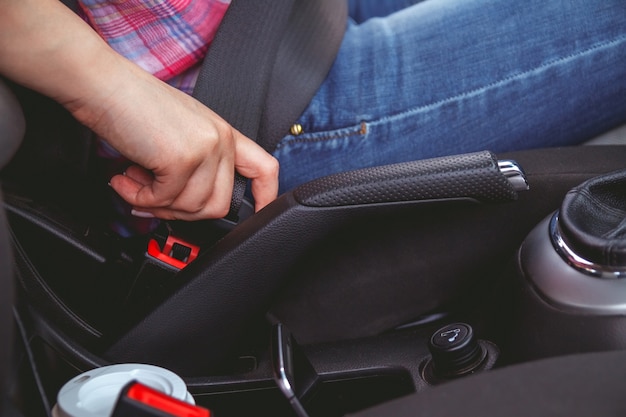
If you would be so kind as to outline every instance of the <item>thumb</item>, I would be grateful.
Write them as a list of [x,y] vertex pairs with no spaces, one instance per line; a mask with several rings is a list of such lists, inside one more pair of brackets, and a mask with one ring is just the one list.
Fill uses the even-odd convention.
[[251,140],[237,132],[235,140],[235,169],[244,177],[251,179],[251,190],[255,200],[255,211],[259,210],[274,200],[278,194],[278,185],[279,165],[278,160],[268,153],[261,147]]

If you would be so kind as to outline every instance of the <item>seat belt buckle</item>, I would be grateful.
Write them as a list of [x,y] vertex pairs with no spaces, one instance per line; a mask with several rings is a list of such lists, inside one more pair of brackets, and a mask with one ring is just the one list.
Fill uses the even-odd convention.
[[212,417],[211,411],[205,408],[180,400],[133,380],[126,384],[120,393],[112,413],[110,417]]
[[150,239],[148,243],[147,252],[148,255],[168,265],[177,269],[182,269],[197,258],[200,250],[199,246],[189,243],[182,239],[172,235],[168,235],[162,247],[156,239]]

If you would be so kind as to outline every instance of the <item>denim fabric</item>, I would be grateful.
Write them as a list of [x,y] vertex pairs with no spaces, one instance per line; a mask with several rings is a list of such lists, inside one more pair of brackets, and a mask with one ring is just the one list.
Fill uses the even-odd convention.
[[541,0],[520,1],[500,0],[359,0],[349,4],[353,15],[337,59],[325,82],[299,120],[304,133],[284,137],[274,153],[281,163],[281,192],[314,178],[342,171],[384,164],[487,149],[495,152],[576,144],[626,122],[626,2],[622,0]]

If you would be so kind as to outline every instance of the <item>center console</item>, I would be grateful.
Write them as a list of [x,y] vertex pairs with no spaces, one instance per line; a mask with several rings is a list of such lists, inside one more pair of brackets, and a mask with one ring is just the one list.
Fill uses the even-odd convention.
[[[254,413],[281,416],[338,416],[361,413],[403,398],[430,398],[434,393],[475,379],[481,381],[515,366],[561,355],[623,349],[626,341],[623,275],[622,218],[626,206],[624,173],[605,173],[621,167],[626,153],[621,147],[589,150],[559,149],[501,155],[500,161],[516,160],[524,167],[530,190],[515,194],[527,185],[513,164],[492,163],[488,167],[499,187],[472,187],[485,172],[467,166],[455,176],[441,175],[454,192],[471,190],[470,194],[439,195],[442,178],[417,191],[393,171],[386,171],[371,193],[372,178],[356,184],[348,176],[333,184],[315,183],[284,197],[238,226],[218,232],[208,247],[185,248],[185,241],[156,235],[147,248],[137,239],[122,242],[77,217],[66,219],[40,201],[9,193],[7,206],[20,266],[20,288],[25,329],[52,402],[61,385],[80,371],[121,362],[154,363],[174,371],[183,378],[196,403],[226,417]],[[438,176],[437,164],[416,167],[417,173]],[[185,263],[192,255],[196,259],[179,269],[168,258]],[[389,189],[421,195],[386,194]],[[564,158],[580,158],[581,164]]]

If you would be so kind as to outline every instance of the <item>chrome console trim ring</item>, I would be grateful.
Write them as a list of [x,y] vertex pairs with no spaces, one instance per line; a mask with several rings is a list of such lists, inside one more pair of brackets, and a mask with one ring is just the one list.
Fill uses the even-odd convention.
[[554,247],[550,234],[550,220],[553,215],[549,215],[536,226],[529,234],[523,243],[518,254],[518,260],[524,280],[528,282],[535,293],[548,303],[559,310],[577,314],[582,312],[586,315],[600,315],[605,316],[626,315],[626,290],[625,281],[618,279],[599,279],[573,267],[567,263]]
[[563,238],[559,225],[558,218],[559,212],[557,211],[551,218],[549,227],[550,233],[550,238],[555,249],[564,260],[571,266],[577,270],[597,278],[612,279],[626,278],[626,266],[621,267],[602,265],[586,259],[575,253],[567,244]]

